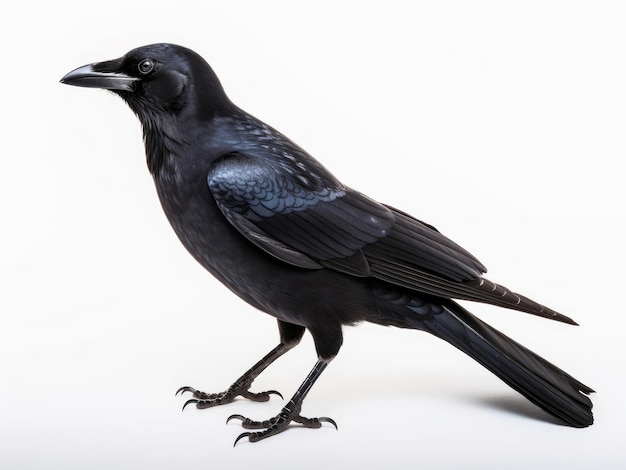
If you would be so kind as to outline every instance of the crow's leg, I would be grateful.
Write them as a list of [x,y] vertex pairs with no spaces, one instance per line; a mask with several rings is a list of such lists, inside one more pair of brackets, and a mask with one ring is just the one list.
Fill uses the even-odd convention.
[[271,351],[238,379],[225,391],[220,393],[207,393],[199,391],[191,387],[186,386],[179,389],[176,394],[188,392],[192,393],[194,398],[190,399],[183,405],[183,409],[190,404],[194,404],[199,409],[203,409],[225,404],[232,402],[238,395],[248,399],[261,402],[268,401],[272,394],[282,397],[280,393],[274,390],[257,393],[250,392],[249,389],[256,378],[264,370],[273,362],[278,358],[297,345],[300,341],[305,331],[304,327],[283,322],[279,320],[278,323],[281,341],[279,345]]
[[263,429],[262,431],[248,432],[242,433],[235,441],[235,446],[240,439],[247,437],[252,443],[277,434],[288,428],[291,422],[298,423],[308,428],[320,428],[323,422],[327,422],[337,428],[335,421],[328,417],[312,418],[301,417],[300,412],[303,401],[310,389],[329,363],[329,361],[320,359],[316,364],[308,376],[285,407],[281,411],[277,416],[264,421],[253,421],[241,415],[233,415],[228,418],[227,422],[233,419],[238,419],[242,421],[242,426],[247,429]]

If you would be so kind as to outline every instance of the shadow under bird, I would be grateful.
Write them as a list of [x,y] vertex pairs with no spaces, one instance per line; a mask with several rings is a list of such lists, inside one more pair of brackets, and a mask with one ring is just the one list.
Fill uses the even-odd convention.
[[256,401],[267,401],[277,391],[250,392],[254,379],[275,360],[297,345],[307,329],[312,334],[318,359],[308,376],[279,414],[265,421],[255,421],[236,414],[228,419],[240,419],[244,428],[253,430],[237,437],[257,441],[279,433],[294,423],[317,429],[325,422],[337,426],[330,417],[308,418],[301,416],[302,403],[310,389],[341,348],[343,326],[364,322],[427,331],[466,353],[536,405],[571,427],[585,427],[594,423],[588,394],[594,391],[533,352],[481,321],[453,300],[458,299],[488,303],[575,325],[573,320],[481,276],[487,269],[470,253],[440,233],[436,228],[388,205],[381,204],[341,183],[320,163],[284,135],[231,103],[212,68],[194,51],[173,44],[155,44],[134,49],[121,58],[80,67],[64,76],[60,82],[77,86],[108,89],[120,96],[140,119],[149,166],[164,212],[183,245],[200,264],[246,302],[277,319],[280,343],[223,392],[208,394],[186,386],[178,390],[194,395],[187,403],[202,409],[229,403],[239,396]]

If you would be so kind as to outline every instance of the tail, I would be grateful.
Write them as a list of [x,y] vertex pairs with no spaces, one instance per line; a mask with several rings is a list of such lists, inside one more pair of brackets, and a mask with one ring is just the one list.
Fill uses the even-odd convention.
[[531,351],[488,325],[454,302],[448,302],[443,305],[443,311],[428,317],[409,320],[411,327],[426,331],[445,340],[474,359],[532,402],[550,414],[559,418],[569,425],[575,427],[586,427],[593,424],[592,402],[586,395],[594,391],[562,370]]

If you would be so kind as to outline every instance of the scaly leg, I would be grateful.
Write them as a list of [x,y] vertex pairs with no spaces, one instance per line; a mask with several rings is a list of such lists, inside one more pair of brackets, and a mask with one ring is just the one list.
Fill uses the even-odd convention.
[[179,388],[176,395],[188,392],[192,393],[194,398],[190,399],[183,406],[183,410],[187,405],[194,404],[199,409],[203,409],[230,403],[238,396],[241,396],[248,399],[261,402],[268,401],[272,394],[282,397],[280,393],[274,390],[257,393],[250,392],[249,389],[256,378],[264,370],[273,362],[278,358],[297,345],[304,334],[305,329],[299,326],[278,321],[281,343],[247,371],[229,387],[226,391],[218,393],[207,393],[199,391],[192,387],[186,386]]
[[277,416],[264,421],[254,421],[241,415],[233,415],[228,418],[227,423],[232,419],[238,419],[242,421],[242,426],[247,429],[264,429],[263,431],[249,432],[242,433],[235,441],[234,445],[244,437],[248,437],[249,441],[255,442],[277,434],[287,429],[291,422],[296,422],[308,428],[320,428],[322,422],[326,422],[331,423],[337,430],[337,425],[333,419],[327,417],[313,418],[305,418],[300,415],[301,407],[304,399],[315,382],[327,366],[329,361],[320,359],[286,406],[281,411]]

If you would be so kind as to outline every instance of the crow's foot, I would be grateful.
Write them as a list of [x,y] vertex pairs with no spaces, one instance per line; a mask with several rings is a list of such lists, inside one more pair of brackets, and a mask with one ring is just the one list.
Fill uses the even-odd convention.
[[238,396],[258,402],[264,402],[269,400],[271,395],[277,395],[283,398],[281,394],[277,391],[273,390],[258,393],[254,393],[249,391],[250,384],[243,384],[235,383],[225,391],[220,393],[207,393],[200,391],[188,386],[182,387],[177,390],[176,395],[188,392],[195,397],[185,402],[182,409],[191,404],[195,404],[196,408],[203,409],[230,403]]
[[299,408],[290,409],[290,405],[294,402],[290,402],[277,416],[264,421],[255,421],[238,414],[232,415],[227,419],[227,423],[234,418],[240,420],[243,428],[248,429],[263,429],[262,431],[248,432],[243,433],[238,436],[234,443],[235,446],[241,439],[247,437],[250,442],[255,442],[277,434],[287,429],[291,422],[300,423],[303,427],[316,429],[321,427],[323,422],[331,423],[338,430],[336,422],[332,419],[327,417],[311,418],[306,418],[299,415]]

